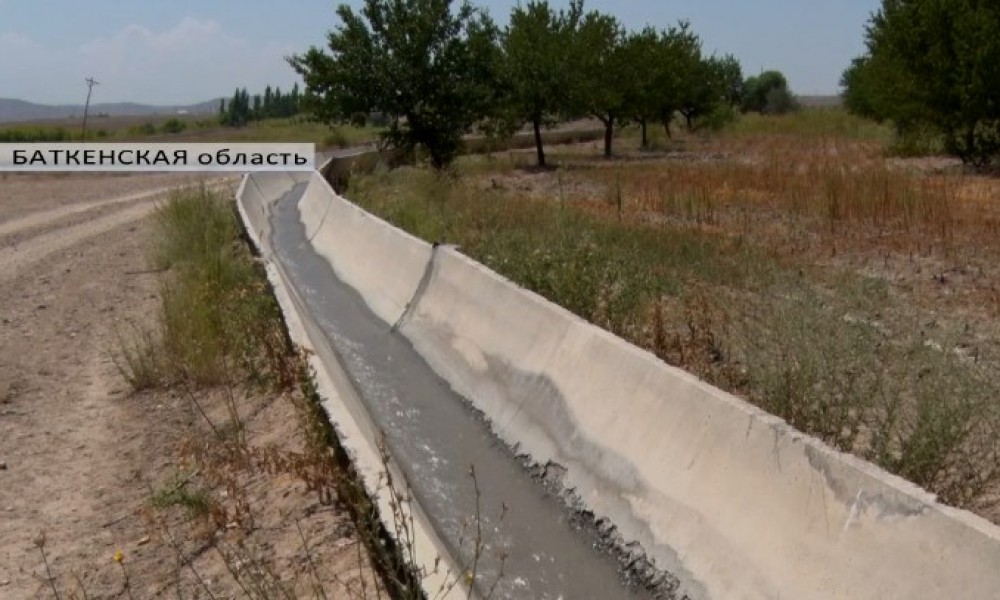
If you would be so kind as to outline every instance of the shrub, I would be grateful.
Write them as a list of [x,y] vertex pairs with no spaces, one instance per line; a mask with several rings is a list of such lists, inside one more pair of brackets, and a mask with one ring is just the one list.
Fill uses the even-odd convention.
[[291,384],[294,376],[290,361],[292,357],[277,303],[267,286],[266,277],[240,240],[240,232],[234,212],[221,196],[204,188],[176,192],[155,214],[155,241],[150,258],[154,266],[168,271],[161,284],[161,328],[157,336],[141,332],[132,343],[119,342],[119,367],[136,390],[181,379],[204,385],[231,383],[238,379],[284,387]]
[[176,134],[180,133],[186,129],[186,123],[176,118],[172,118],[165,122],[161,127],[161,132],[165,134]]
[[696,128],[717,132],[736,121],[739,116],[735,108],[730,105],[724,103],[720,103],[708,114],[696,121]]
[[325,147],[342,148],[350,146],[350,141],[346,133],[341,129],[335,128],[327,134],[323,139],[322,145]]
[[128,135],[132,137],[141,137],[153,135],[157,132],[156,128],[154,124],[150,122],[146,122],[142,124],[129,127],[128,131]]

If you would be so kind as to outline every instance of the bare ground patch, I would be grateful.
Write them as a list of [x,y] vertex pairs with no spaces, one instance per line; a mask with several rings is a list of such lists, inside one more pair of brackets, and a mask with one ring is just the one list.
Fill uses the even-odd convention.
[[[315,581],[322,580],[331,597],[363,597],[372,579],[351,522],[341,508],[309,490],[302,480],[276,469],[230,470],[224,482],[195,460],[195,443],[205,440],[207,424],[194,399],[212,416],[226,403],[220,390],[190,394],[178,389],[132,394],[112,358],[123,334],[154,323],[161,289],[146,259],[151,223],[132,201],[119,206],[77,211],[73,218],[41,219],[30,228],[12,228],[0,237],[0,247],[21,260],[17,273],[0,273],[0,540],[0,597],[114,598],[132,594],[138,598],[196,596],[234,597],[259,573],[269,572],[295,595],[310,595]],[[18,176],[1,180],[0,225],[47,211],[170,185],[177,177]],[[301,452],[294,399],[287,394],[251,394],[239,389],[237,400],[249,447],[272,453]],[[177,492],[212,498],[213,512],[194,512],[182,502],[153,507],[151,499],[175,487]],[[236,500],[251,521],[217,523],[212,519],[236,513]],[[86,234],[86,223],[117,216],[121,219]],[[47,244],[53,247],[25,261],[23,251]],[[67,243],[66,228],[81,234]],[[237,564],[242,580],[230,571]],[[232,551],[228,561],[219,550]]]

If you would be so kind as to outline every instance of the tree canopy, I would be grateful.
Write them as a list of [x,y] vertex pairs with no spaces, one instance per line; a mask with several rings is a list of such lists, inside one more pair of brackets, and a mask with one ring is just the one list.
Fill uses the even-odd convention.
[[624,50],[625,31],[616,17],[592,10],[584,16],[572,47],[575,59],[572,65],[579,77],[579,83],[573,90],[576,113],[598,119],[605,127],[604,156],[611,156],[614,127],[625,115],[627,107],[627,94],[631,65]]
[[669,134],[671,120],[679,111],[693,128],[720,105],[731,106],[741,102],[744,84],[739,63],[733,56],[704,57],[697,37],[685,22],[661,31],[651,27],[629,33],[615,16],[594,10],[584,11],[584,0],[572,0],[565,9],[554,9],[547,0],[530,0],[511,9],[509,24],[500,32],[488,15],[464,0],[366,0],[359,12],[344,4],[336,8],[340,23],[328,34],[326,49],[314,47],[288,60],[307,85],[301,106],[319,120],[330,123],[363,120],[376,113],[387,116],[390,126],[384,137],[389,144],[408,150],[423,148],[436,168],[445,167],[459,152],[463,135],[477,128],[488,131],[511,133],[528,123],[534,134],[538,165],[547,163],[540,130],[562,120],[586,117],[598,119],[605,127],[605,156],[611,156],[615,129],[634,121],[642,127],[644,147],[648,141],[646,131],[649,123],[662,123]]
[[499,57],[496,42],[498,31],[488,16],[465,1],[454,7],[452,0],[366,0],[359,15],[349,5],[339,5],[337,12],[342,24],[328,34],[329,54],[315,47],[288,60],[304,80],[308,89],[307,105],[317,117],[327,121],[345,120],[358,113],[383,112],[391,118],[391,125],[385,137],[396,147],[411,151],[419,147],[425,149],[436,169],[446,166],[459,151],[462,136],[478,120],[489,112],[492,97],[498,89],[496,69]]
[[507,94],[506,109],[514,129],[525,123],[531,123],[535,140],[538,166],[546,166],[541,131],[542,126],[549,126],[572,110],[570,89],[575,85],[575,77],[571,67],[572,44],[582,13],[582,1],[574,0],[568,10],[555,12],[546,1],[531,1],[524,5],[516,4],[511,13],[510,22],[502,37],[504,56],[504,71]]
[[988,164],[1000,154],[1000,3],[963,0],[883,0],[881,9],[872,16],[866,31],[867,54],[853,61],[842,77],[845,104],[852,112],[877,119],[892,121],[902,133],[915,126],[930,126],[942,135],[947,149],[978,168]]
[[237,88],[227,105],[225,98],[220,102],[219,119],[222,124],[234,127],[241,127],[252,121],[270,118],[278,118],[294,116],[299,113],[302,98],[297,82],[290,93],[284,95],[279,87],[274,88],[267,86],[263,95],[257,94],[251,97],[246,88]]
[[758,112],[762,114],[784,114],[795,109],[796,103],[789,90],[787,79],[780,71],[770,70],[750,77],[746,80],[742,96],[741,108],[743,112]]

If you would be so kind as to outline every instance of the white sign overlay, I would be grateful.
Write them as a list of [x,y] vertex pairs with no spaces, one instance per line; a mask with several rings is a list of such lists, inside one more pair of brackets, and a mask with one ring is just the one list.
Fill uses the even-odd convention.
[[150,172],[199,171],[256,172],[269,171],[311,171],[315,169],[315,145],[310,143],[0,143],[0,171],[53,172]]

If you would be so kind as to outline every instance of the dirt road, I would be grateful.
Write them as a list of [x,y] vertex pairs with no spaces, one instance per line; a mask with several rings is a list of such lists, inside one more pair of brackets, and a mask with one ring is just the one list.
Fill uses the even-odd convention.
[[[62,597],[126,597],[121,566],[112,560],[116,550],[124,551],[134,598],[158,597],[181,586],[231,597],[222,565],[212,565],[194,549],[189,557],[206,581],[180,584],[180,555],[150,536],[140,508],[147,505],[152,489],[177,473],[177,445],[196,418],[176,392],[131,395],[112,358],[121,336],[154,322],[157,305],[158,276],[148,271],[144,250],[150,230],[148,217],[167,188],[193,182],[190,176],[39,176],[18,174],[0,180],[0,542],[0,599],[54,597],[53,582]],[[271,513],[304,510],[309,517],[303,524],[313,543],[344,554],[351,525],[329,507],[318,506],[291,482],[249,482],[256,498],[277,498],[265,503]],[[255,420],[248,425],[262,432],[292,421],[277,400],[253,407]],[[321,556],[342,573],[354,570],[358,559],[353,547],[349,556]],[[306,567],[290,558],[285,567],[293,571]],[[281,535],[276,535],[275,552],[282,549]],[[294,548],[300,540],[283,542]]]

